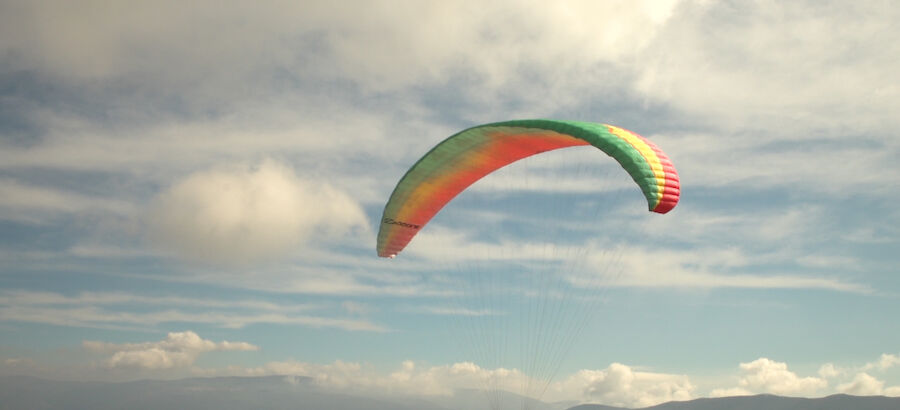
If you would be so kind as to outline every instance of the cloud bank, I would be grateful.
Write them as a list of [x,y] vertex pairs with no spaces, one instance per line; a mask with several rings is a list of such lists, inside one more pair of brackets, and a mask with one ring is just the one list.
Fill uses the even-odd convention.
[[[583,370],[565,380],[554,384],[551,391],[559,400],[568,397],[578,397],[583,401],[598,403],[614,406],[633,407],[647,407],[669,401],[678,400],[682,401],[694,398],[695,390],[687,375],[681,375],[658,373],[637,370],[629,366],[618,363],[614,363],[604,370]],[[581,395],[574,395],[580,389]]]
[[740,364],[741,376],[739,380],[739,387],[721,390],[713,390],[710,396],[717,397],[739,395],[748,395],[758,393],[766,393],[791,396],[813,396],[826,387],[828,383],[825,379],[814,377],[799,377],[793,372],[788,370],[786,363],[773,361],[766,358],[761,358],[754,361]]
[[340,361],[325,365],[291,361],[268,363],[260,368],[194,369],[199,374],[210,376],[219,375],[241,375],[245,376],[286,375],[310,377],[321,387],[347,392],[414,396],[449,395],[459,389],[472,389],[483,390],[490,394],[505,390],[550,402],[559,401],[592,402],[618,406],[641,407],[653,405],[672,400],[685,400],[693,398],[694,388],[686,375],[677,375],[640,371],[626,365],[616,363],[603,370],[582,370],[558,382],[532,379],[518,370],[501,368],[491,369],[482,367],[470,362],[462,362],[449,365],[429,366],[411,361],[404,361],[399,368],[387,374],[380,373],[372,365]]
[[[592,403],[626,407],[647,407],[665,402],[689,400],[701,397],[720,397],[740,395],[769,394],[797,397],[821,397],[835,393],[900,396],[900,385],[892,385],[884,379],[896,367],[890,363],[895,354],[885,354],[877,360],[855,367],[838,367],[831,363],[823,364],[817,375],[805,376],[790,369],[786,363],[763,357],[737,366],[734,378],[721,378],[702,387],[693,380],[696,375],[665,373],[614,362],[604,369],[583,369],[555,380],[535,379],[517,369],[483,367],[470,362],[436,365],[409,360],[403,361],[398,367],[386,372],[369,363],[338,360],[324,364],[292,360],[272,361],[260,366],[240,366],[208,367],[198,365],[198,358],[212,352],[253,352],[261,350],[259,346],[247,342],[213,341],[200,337],[196,332],[188,330],[181,332],[171,332],[162,340],[133,343],[112,343],[100,341],[82,341],[82,348],[88,352],[102,355],[101,366],[85,369],[72,377],[114,378],[120,381],[123,375],[136,379],[154,376],[176,377],[197,376],[209,377],[228,376],[300,376],[311,379],[318,387],[338,392],[387,396],[448,396],[460,389],[484,390],[488,392],[508,391],[549,402],[569,402]],[[40,359],[20,357],[6,360],[0,371],[27,374],[43,367]]]
[[113,353],[104,363],[109,369],[124,368],[133,368],[154,370],[180,368],[192,365],[201,354],[216,351],[257,351],[260,347],[244,342],[231,342],[227,341],[215,342],[203,338],[191,331],[169,333],[164,340],[153,342],[117,344],[94,341],[83,341],[83,347],[89,351],[107,353]]
[[892,367],[892,360],[897,356],[890,354],[883,354],[880,360],[855,368],[838,368],[832,363],[827,363],[821,366],[818,372],[818,377],[812,376],[803,377],[788,369],[787,363],[762,358],[739,365],[740,373],[736,387],[711,389],[710,397],[720,397],[759,394],[773,394],[786,396],[817,397],[835,393],[841,393],[855,395],[879,395],[896,396],[900,395],[900,386],[893,386],[885,388],[886,382],[866,372],[874,369],[883,372]]

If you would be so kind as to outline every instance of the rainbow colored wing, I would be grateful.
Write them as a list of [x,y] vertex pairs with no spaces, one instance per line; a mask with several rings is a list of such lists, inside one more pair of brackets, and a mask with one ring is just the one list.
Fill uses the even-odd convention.
[[639,186],[647,199],[651,211],[664,214],[674,208],[679,199],[680,187],[677,172],[668,157],[652,142],[628,130],[604,124],[581,122],[537,119],[509,121],[482,125],[467,129],[448,138],[433,148],[408,170],[398,183],[384,209],[377,241],[377,252],[380,257],[393,257],[403,249],[419,231],[452,199],[479,179],[515,161],[543,152],[572,146],[593,145],[615,159],[630,175]]

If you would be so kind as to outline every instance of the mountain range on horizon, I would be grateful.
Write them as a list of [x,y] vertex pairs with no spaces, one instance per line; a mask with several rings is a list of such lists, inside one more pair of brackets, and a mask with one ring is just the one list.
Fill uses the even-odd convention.
[[[883,410],[900,409],[900,398],[880,396],[855,396],[843,394],[837,394],[820,398],[809,398],[789,397],[766,394],[748,396],[739,396],[716,398],[702,398],[686,401],[674,401],[648,407],[628,410]],[[628,408],[593,404],[582,404],[566,410],[624,410]]]
[[[0,410],[35,409],[83,409],[87,410],[142,409],[224,410],[229,409],[320,409],[347,410],[358,409],[381,410],[487,410],[489,405],[482,392],[475,390],[460,390],[449,396],[427,396],[356,394],[325,389],[316,385],[311,378],[298,376],[232,377],[195,378],[175,380],[144,380],[125,382],[105,382],[57,381],[25,376],[1,376],[0,381]],[[819,398],[800,398],[760,394],[760,395],[717,398],[701,398],[688,401],[670,402],[640,409],[645,410],[878,410],[900,409],[900,397],[835,395]],[[623,410],[627,408],[597,404],[547,403],[504,392],[500,400],[503,410],[521,409],[524,402],[532,410]]]

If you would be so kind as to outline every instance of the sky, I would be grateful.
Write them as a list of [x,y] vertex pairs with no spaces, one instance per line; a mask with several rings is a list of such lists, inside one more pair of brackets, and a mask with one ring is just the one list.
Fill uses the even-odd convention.
[[[75,380],[177,379],[181,377],[307,375],[328,388],[401,395],[446,394],[457,388],[493,386],[552,401],[590,402],[635,407],[691,398],[763,393],[808,397],[838,393],[900,396],[900,252],[900,137],[900,27],[900,8],[892,1],[710,1],[698,0],[546,2],[404,1],[129,2],[0,0],[0,374]],[[374,249],[382,209],[397,181],[416,160],[445,137],[477,124],[523,118],[551,118],[608,123],[632,130],[656,142],[670,157],[681,175],[682,201],[669,215],[650,215],[637,187],[602,153],[572,148],[536,157],[480,181],[444,209],[395,260],[380,259]],[[535,315],[534,306],[546,306],[558,316]]]

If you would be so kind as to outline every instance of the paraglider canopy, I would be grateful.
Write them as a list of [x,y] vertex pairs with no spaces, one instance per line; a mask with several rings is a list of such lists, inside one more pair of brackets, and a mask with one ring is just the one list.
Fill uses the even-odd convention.
[[650,212],[665,213],[674,208],[678,201],[680,193],[678,174],[666,154],[653,143],[637,134],[611,125],[587,122],[535,119],[493,123],[476,126],[462,131],[439,143],[414,164],[399,181],[385,207],[382,217],[377,242],[377,254],[382,257],[394,258],[412,239],[447,203],[475,182],[496,170],[521,159],[547,151],[576,146],[592,145],[616,160],[640,188],[647,200]]

